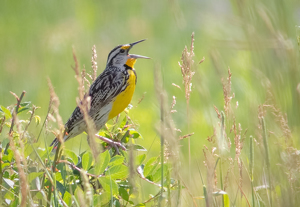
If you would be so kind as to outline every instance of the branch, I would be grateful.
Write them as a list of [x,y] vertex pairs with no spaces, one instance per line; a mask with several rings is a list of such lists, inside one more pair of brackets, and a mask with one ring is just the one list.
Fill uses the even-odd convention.
[[[15,93],[11,92],[10,92],[17,100],[17,105],[15,109],[17,110],[15,110],[16,112],[16,116],[18,113],[19,107],[23,97],[24,97],[24,96],[26,92],[27,91],[23,91],[20,97],[20,99]],[[14,116],[13,116],[10,130],[9,131],[10,136],[11,134],[12,133],[15,120]]]
[[[66,160],[60,160],[56,162],[59,163],[63,163],[67,164],[73,168],[79,171],[82,171],[82,169],[78,167],[74,164]],[[86,175],[97,178],[102,177],[106,177],[103,175],[96,175],[88,173],[86,173]]]
[[[15,93],[11,92],[10,92],[17,100],[17,105],[15,109],[16,109],[15,112],[16,116],[17,116],[20,104],[26,92],[27,91],[23,91],[20,97],[20,99]],[[9,136],[12,136],[12,133],[15,121],[15,116],[13,116],[10,129],[9,132]],[[8,142],[5,148],[4,153],[5,154],[7,154],[8,146],[9,148],[10,144]]]

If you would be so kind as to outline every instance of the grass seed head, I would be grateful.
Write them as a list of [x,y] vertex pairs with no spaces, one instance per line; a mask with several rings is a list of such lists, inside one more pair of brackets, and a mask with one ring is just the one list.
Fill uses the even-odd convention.
[[191,40],[191,44],[190,49],[189,51],[186,45],[183,51],[181,59],[181,64],[179,61],[179,66],[180,66],[183,79],[183,82],[185,90],[185,95],[187,103],[189,103],[190,98],[190,94],[192,90],[192,79],[195,73],[192,69],[194,62],[193,58],[194,56],[194,33],[192,33]]

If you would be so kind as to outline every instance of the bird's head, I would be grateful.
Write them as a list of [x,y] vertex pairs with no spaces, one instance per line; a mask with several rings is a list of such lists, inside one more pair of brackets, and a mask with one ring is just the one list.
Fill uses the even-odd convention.
[[109,53],[107,61],[107,65],[111,65],[115,66],[120,67],[126,64],[128,66],[132,68],[133,68],[134,65],[136,61],[136,59],[140,58],[149,59],[149,57],[133,54],[129,54],[130,49],[135,45],[141,42],[145,41],[145,39],[132,43],[128,44],[120,45],[116,47]]

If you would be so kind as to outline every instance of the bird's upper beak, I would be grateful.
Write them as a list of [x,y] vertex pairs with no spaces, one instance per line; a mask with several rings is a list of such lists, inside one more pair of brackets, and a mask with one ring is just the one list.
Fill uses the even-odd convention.
[[[128,54],[128,57],[131,58],[137,59],[138,58],[150,59],[150,58],[145,56],[133,54]],[[130,45],[130,49],[135,45],[146,40],[147,39],[145,39],[132,43],[128,44]]]

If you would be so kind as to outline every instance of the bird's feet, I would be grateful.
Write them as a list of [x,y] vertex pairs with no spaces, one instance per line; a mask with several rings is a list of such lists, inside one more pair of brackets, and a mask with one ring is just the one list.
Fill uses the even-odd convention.
[[105,142],[116,150],[117,154],[121,154],[119,152],[119,148],[120,148],[125,151],[126,151],[125,145],[124,147],[120,142],[116,142],[110,139],[96,134],[96,137],[101,140]]

